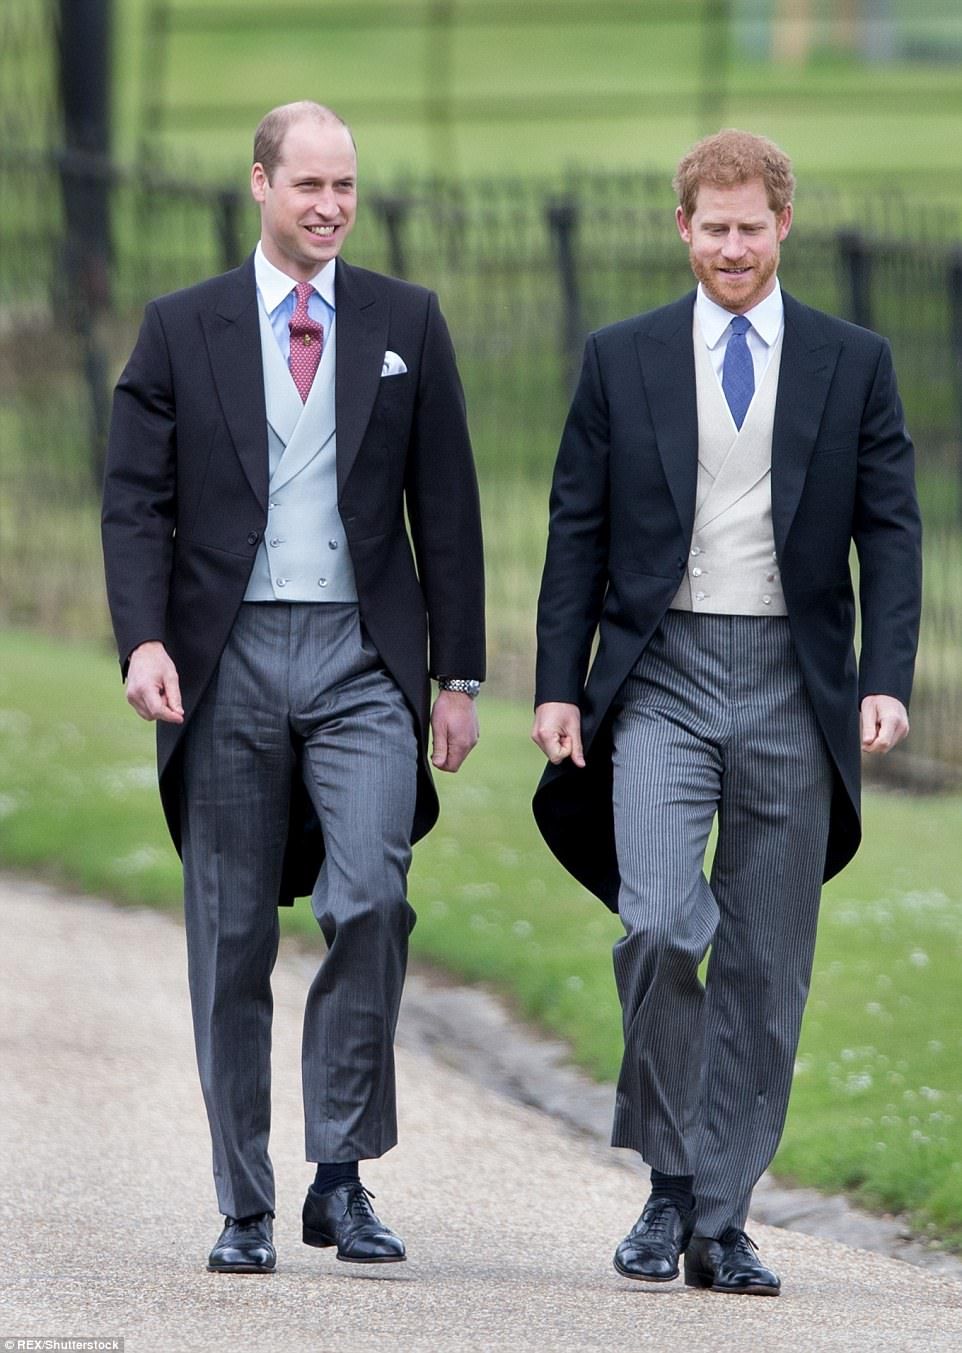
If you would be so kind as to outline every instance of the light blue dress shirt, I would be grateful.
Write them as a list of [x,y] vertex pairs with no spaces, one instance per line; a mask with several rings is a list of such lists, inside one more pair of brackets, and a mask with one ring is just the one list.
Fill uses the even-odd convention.
[[[296,307],[296,281],[280,270],[267,259],[259,242],[255,251],[255,277],[260,300],[268,317],[285,362],[289,362],[290,348],[290,336],[289,325]],[[335,260],[330,260],[311,280],[313,291],[308,301],[308,313],[310,318],[321,325],[326,338],[335,316],[334,292]]]

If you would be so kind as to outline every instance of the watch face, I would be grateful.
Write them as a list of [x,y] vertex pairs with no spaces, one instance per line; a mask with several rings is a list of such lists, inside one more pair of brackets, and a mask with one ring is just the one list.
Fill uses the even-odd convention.
[[439,683],[439,689],[467,694],[473,699],[479,694],[481,685],[480,681],[474,679],[452,678],[440,678]]

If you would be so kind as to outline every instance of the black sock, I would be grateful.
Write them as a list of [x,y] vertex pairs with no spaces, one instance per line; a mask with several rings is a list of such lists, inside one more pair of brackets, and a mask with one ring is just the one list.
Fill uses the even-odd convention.
[[652,1168],[651,1173],[651,1200],[668,1199],[683,1211],[694,1208],[693,1175],[674,1175],[666,1174]]
[[327,1194],[343,1184],[357,1181],[359,1177],[358,1161],[339,1163],[318,1163],[315,1178],[311,1187],[316,1194]]

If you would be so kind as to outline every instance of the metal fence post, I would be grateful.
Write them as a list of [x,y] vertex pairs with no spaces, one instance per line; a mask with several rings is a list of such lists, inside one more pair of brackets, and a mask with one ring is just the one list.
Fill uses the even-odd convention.
[[372,202],[372,208],[385,230],[388,255],[388,270],[391,275],[402,279],[407,277],[406,258],[404,244],[404,223],[412,204],[406,199],[396,196],[378,195]]
[[842,310],[852,322],[866,328],[872,328],[871,286],[872,282],[871,252],[867,243],[857,231],[843,230],[837,234],[837,239],[842,276],[843,297]]
[[240,192],[232,187],[218,192],[215,203],[215,220],[221,266],[225,271],[239,266],[245,253],[240,234],[240,220],[242,201]]
[[546,217],[558,271],[562,305],[561,355],[567,394],[573,389],[579,372],[581,348],[584,340],[584,330],[578,272],[576,265],[576,239],[578,224],[578,205],[571,199],[558,199],[547,203]]
[[101,332],[101,320],[110,307],[111,257],[111,178],[109,174],[112,0],[59,0],[58,77],[64,150],[60,158],[60,178],[66,228],[64,265],[67,282],[67,304],[83,356],[83,367],[89,400],[90,468],[94,485],[98,492],[102,479],[109,412],[108,360]]
[[948,285],[951,362],[955,393],[958,442],[957,446],[958,464],[957,468],[958,478],[956,511],[959,522],[962,523],[962,248],[957,248],[949,253],[947,281]]
[[63,197],[68,230],[75,248],[76,275],[71,276],[71,288],[94,286],[93,305],[104,301],[111,249],[109,176],[90,172],[83,163],[84,156],[109,157],[111,148],[110,117],[112,0],[59,0],[58,77],[64,148],[67,153],[63,178]]

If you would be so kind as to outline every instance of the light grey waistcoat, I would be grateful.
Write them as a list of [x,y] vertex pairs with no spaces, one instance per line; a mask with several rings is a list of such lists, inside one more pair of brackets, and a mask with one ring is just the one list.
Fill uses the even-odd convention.
[[695,520],[687,573],[672,603],[672,609],[718,614],[785,615],[786,611],[774,545],[771,506],[771,471],[773,426],[783,335],[778,336],[762,379],[740,430],[736,427],[701,332],[696,311],[693,327],[699,441]]
[[323,602],[357,602],[353,567],[337,505],[335,391],[336,340],[334,322],[325,334],[322,357],[306,403],[302,403],[259,296],[258,307],[268,429],[269,481],[268,521],[245,594],[244,601]]

